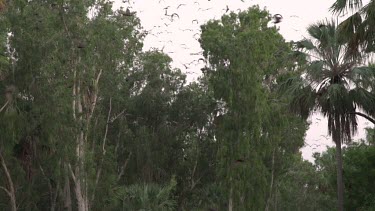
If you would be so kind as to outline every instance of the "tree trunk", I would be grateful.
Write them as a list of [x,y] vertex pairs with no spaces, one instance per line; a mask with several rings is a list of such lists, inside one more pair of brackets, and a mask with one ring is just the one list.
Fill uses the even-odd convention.
[[86,185],[85,181],[83,177],[77,177],[77,175],[81,175],[81,173],[83,174],[79,167],[76,167],[75,171],[72,170],[71,166],[69,166],[69,169],[74,182],[74,189],[77,202],[78,210],[79,211],[88,211],[88,201],[86,195],[86,190],[85,185]]
[[[79,74],[75,68],[73,75],[74,79],[73,94],[74,94],[73,103],[73,115],[74,119],[79,126],[80,130],[76,136],[76,158],[77,160],[74,167],[69,166],[71,174],[74,184],[74,190],[77,202],[78,210],[81,211],[88,211],[90,205],[88,195],[88,177],[85,166],[87,162],[86,159],[87,149],[88,151],[87,143],[88,133],[95,108],[98,94],[98,86],[99,80],[101,76],[102,71],[100,70],[97,74],[97,76],[94,80],[94,90],[90,90],[90,94],[88,94],[89,87],[85,85],[81,78],[83,75]],[[81,63],[81,58],[82,57],[78,56],[77,64]],[[83,73],[85,73],[86,69],[82,69]]]
[[343,173],[342,169],[343,169],[342,161],[341,142],[340,140],[336,142],[336,153],[337,171],[337,192],[338,202],[337,207],[338,205],[338,211],[343,211],[344,209],[344,190],[343,177]]
[[270,209],[270,205],[273,194],[272,193],[274,182],[274,171],[275,155],[275,150],[274,148],[272,155],[272,160],[271,173],[270,190],[269,195],[266,206],[265,211],[268,211]]
[[64,165],[65,180],[63,192],[64,202],[64,210],[68,211],[72,211],[71,191],[70,190],[71,186],[70,188],[69,170],[67,166],[68,165]]
[[[88,211],[87,182],[87,177],[84,166],[85,166],[85,155],[86,145],[85,134],[84,130],[85,126],[83,118],[83,104],[82,100],[83,94],[82,81],[76,77],[76,70],[74,73],[74,90],[73,92],[75,95],[73,99],[73,116],[75,120],[78,124],[80,128],[80,132],[76,135],[76,159],[77,159],[74,170],[68,163],[70,172],[74,183],[74,190],[77,202],[78,211]],[[80,56],[78,62],[78,64],[80,60]],[[80,116],[75,116],[78,114]]]
[[87,188],[87,180],[86,173],[84,167],[85,158],[84,139],[84,134],[82,131],[81,133],[77,139],[78,141],[77,150],[77,154],[78,162],[75,169],[74,174],[72,170],[72,175],[74,183],[74,188],[77,201],[78,209],[78,211],[88,211]]
[[228,211],[232,211],[233,209],[233,189],[231,186],[229,196],[228,208]]
[[17,209],[16,202],[15,190],[13,182],[9,171],[7,167],[4,159],[0,151],[0,158],[2,167],[6,176],[6,177],[8,184],[8,189],[4,187],[0,187],[2,189],[7,193],[10,199],[11,210],[14,211],[18,210]]
[[51,207],[51,211],[55,211],[56,210],[56,206],[58,194],[58,192],[60,188],[60,183],[59,180],[56,186],[56,189],[52,197]]
[[51,211],[55,211],[56,205],[56,200],[58,193],[59,186],[60,184],[58,180],[57,184],[54,191],[54,189],[49,177],[45,174],[43,167],[39,164],[39,168],[42,174],[45,178],[49,189],[50,201],[50,209]]

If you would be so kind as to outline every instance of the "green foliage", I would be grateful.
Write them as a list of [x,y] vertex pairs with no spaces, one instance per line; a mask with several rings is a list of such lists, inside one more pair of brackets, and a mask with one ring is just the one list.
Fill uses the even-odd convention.
[[374,35],[375,29],[374,25],[375,21],[375,1],[373,0],[368,1],[368,3],[364,5],[361,0],[338,0],[332,5],[331,9],[333,12],[338,14],[343,13],[349,10],[353,13],[339,25],[340,34],[343,42],[347,43],[349,50],[347,56],[358,57],[362,51],[371,52],[375,52],[375,47],[374,43],[375,37]]
[[287,165],[288,165],[287,170],[282,173],[277,180],[275,198],[272,205],[272,210],[335,210],[335,195],[332,196],[327,194],[327,190],[325,185],[326,179],[318,170],[317,172],[314,165],[307,161],[303,161],[297,157],[291,157]]
[[[275,27],[270,29],[267,25],[270,20],[270,16],[267,11],[261,10],[257,7],[252,7],[246,11],[235,14],[224,15],[221,20],[211,21],[201,27],[202,29],[201,45],[204,50],[204,55],[209,64],[203,71],[209,82],[209,86],[214,92],[215,99],[219,102],[215,119],[215,137],[219,145],[217,157],[218,161],[216,168],[217,174],[217,183],[223,199],[213,206],[209,202],[207,206],[224,208],[232,206],[236,210],[247,210],[264,209],[269,203],[274,187],[271,181],[279,171],[275,170],[279,164],[271,164],[271,159],[275,160],[275,156],[282,156],[281,151],[287,149],[292,155],[301,144],[305,129],[304,125],[297,121],[294,122],[292,114],[287,112],[284,107],[277,104],[269,104],[268,100],[273,101],[277,96],[272,94],[275,85],[273,79],[285,68],[290,64],[286,62],[290,52],[289,47]],[[295,132],[295,137],[287,135],[290,126]],[[268,191],[271,185],[271,192]]]
[[361,145],[349,147],[345,152],[344,157],[344,165],[345,185],[347,189],[346,193],[346,197],[351,200],[347,200],[346,206],[348,210],[356,209],[367,210],[371,210],[374,206],[375,191],[371,187],[375,185],[374,181],[375,169],[375,164],[374,160],[375,156],[375,148],[363,144],[359,144]]
[[319,22],[310,26],[308,31],[313,40],[304,40],[296,44],[297,48],[302,48],[300,51],[304,50],[307,55],[311,57],[311,61],[306,66],[302,66],[298,75],[285,80],[282,83],[280,90],[290,96],[292,110],[305,118],[312,112],[317,110],[329,118],[328,126],[329,132],[333,137],[335,141],[350,142],[352,134],[356,132],[356,117],[351,113],[355,112],[357,107],[362,109],[368,114],[372,115],[373,109],[369,107],[373,103],[374,94],[367,89],[371,86],[371,80],[373,72],[371,66],[357,67],[357,65],[361,60],[361,58],[352,59],[346,56],[347,49],[345,44],[339,41],[339,32],[336,25],[333,21],[328,21],[324,22]]
[[[344,164],[343,169],[344,175],[345,195],[345,210],[353,210],[357,209],[362,210],[372,210],[374,206],[374,201],[375,193],[372,187],[374,186],[374,175],[375,165],[374,161],[375,151],[375,147],[360,143],[355,143],[344,149],[343,156]],[[330,147],[326,153],[315,155],[317,168],[318,168],[318,173],[324,182],[320,188],[324,191],[326,195],[332,198],[336,196],[335,188],[336,184],[336,169],[334,164],[335,158],[335,149]]]
[[165,186],[161,186],[156,184],[141,184],[143,185],[136,184],[126,187],[117,188],[115,191],[115,200],[121,201],[121,205],[115,210],[142,210],[146,211],[157,210],[175,210],[177,204],[173,197],[176,185],[176,181],[173,177],[169,184]]
[[[7,1],[7,9],[0,13],[0,89],[0,149],[16,191],[16,205],[19,210],[85,210],[86,205],[92,210],[224,210],[231,206],[235,210],[332,210],[332,186],[331,169],[323,158],[317,159],[317,168],[302,159],[299,150],[303,145],[307,125],[303,119],[287,109],[290,102],[299,106],[294,110],[306,117],[315,107],[318,93],[314,93],[317,83],[331,77],[330,61],[324,60],[308,63],[307,51],[320,51],[336,41],[332,29],[322,32],[312,26],[310,32],[326,40],[319,45],[307,40],[287,44],[275,27],[267,27],[272,15],[254,6],[243,12],[226,14],[219,20],[212,20],[202,26],[201,44],[208,65],[203,69],[204,75],[198,81],[188,84],[181,70],[172,68],[172,58],[159,51],[142,52],[144,33],[135,12],[125,16],[125,11],[112,11],[112,3],[107,1],[81,0],[61,1],[43,0],[23,1]],[[342,109],[336,105],[346,105],[355,102],[359,107],[370,113],[373,103],[373,67],[354,67],[348,75],[357,87],[348,90],[347,84],[336,83],[330,86],[322,86],[325,91],[319,108],[327,112]],[[11,183],[5,176],[6,168],[2,165],[0,169],[0,193],[0,210],[10,210],[8,192]],[[280,87],[291,94],[282,96],[277,91]],[[372,192],[366,195],[358,188],[358,195],[369,198]],[[372,207],[370,200],[357,206]],[[307,77],[297,77],[304,70],[308,72]],[[359,172],[352,170],[353,177]],[[352,155],[354,161],[360,159]]]
[[328,118],[328,132],[335,144],[338,150],[335,157],[337,162],[337,173],[338,209],[343,211],[344,201],[344,186],[342,179],[341,144],[351,142],[351,136],[357,132],[357,127],[356,110],[358,106],[368,114],[360,114],[369,118],[367,115],[373,115],[373,110],[370,105],[373,101],[374,93],[368,88],[372,85],[368,82],[363,83],[358,80],[364,78],[360,75],[372,75],[369,70],[373,67],[357,67],[365,56],[362,52],[353,57],[351,46],[342,41],[341,33],[334,20],[329,21],[327,20],[310,25],[307,30],[312,40],[303,40],[295,44],[294,48],[310,57],[310,61],[300,66],[300,70],[295,72],[292,77],[283,81],[280,89],[290,101],[291,110],[306,119],[313,112],[318,111]]

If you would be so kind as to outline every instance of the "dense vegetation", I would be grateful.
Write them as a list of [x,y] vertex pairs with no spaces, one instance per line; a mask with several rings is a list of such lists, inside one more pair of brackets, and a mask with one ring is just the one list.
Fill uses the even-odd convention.
[[[0,31],[2,52],[0,58],[0,210],[221,210],[335,210],[339,205],[339,210],[373,210],[375,206],[375,164],[374,129],[368,129],[368,138],[354,144],[350,138],[356,130],[356,114],[372,120],[375,115],[373,107],[375,100],[375,67],[363,63],[372,51],[370,32],[366,32],[372,19],[362,22],[361,29],[367,33],[352,43],[353,34],[341,32],[348,22],[338,26],[330,22],[318,22],[307,29],[312,39],[287,43],[274,26],[269,28],[270,14],[256,6],[242,12],[223,15],[220,20],[212,20],[202,25],[200,42],[206,64],[198,81],[187,83],[186,76],[181,70],[172,68],[172,58],[160,51],[142,52],[143,40],[146,35],[136,14],[125,10],[113,11],[111,2],[89,0],[16,0],[0,2]],[[311,111],[319,111],[329,118],[328,128],[337,147],[316,155],[314,164],[303,160],[299,150],[303,147],[308,117]],[[339,2],[334,11],[341,11],[346,6]],[[341,151],[341,143],[350,144]]]

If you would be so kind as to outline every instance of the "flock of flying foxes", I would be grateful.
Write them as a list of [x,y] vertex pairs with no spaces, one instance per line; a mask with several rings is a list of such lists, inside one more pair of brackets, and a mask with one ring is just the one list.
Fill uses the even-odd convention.
[[[283,16],[280,14],[275,14],[273,17],[273,22],[274,24],[278,24],[278,23],[282,22]],[[169,6],[165,8],[164,7],[165,13],[165,15],[171,17],[171,21],[173,21],[174,16],[175,17],[179,18],[179,15],[176,13],[174,13],[170,15],[168,14],[168,10]],[[125,11],[120,12],[121,15],[126,16],[131,16],[135,14],[135,12],[131,12],[128,7]],[[240,164],[244,164],[246,161],[247,160],[243,158],[239,158],[239,159],[234,160],[233,164],[236,165]],[[229,7],[227,6],[226,5],[225,12],[227,12],[229,11]],[[180,7],[185,5],[186,4],[182,4],[178,5],[177,9]],[[196,21],[198,25],[198,21],[197,20],[193,20],[193,24]],[[204,9],[207,10],[209,10],[208,9]],[[163,0],[159,0],[161,1]],[[211,0],[207,0],[209,1]],[[197,1],[196,3],[198,3]],[[210,9],[212,8],[208,8]],[[201,10],[203,10],[202,8]]]
[[[274,18],[274,22],[273,23],[277,24],[281,22],[283,18],[281,14],[276,14],[272,17]],[[119,12],[123,15],[126,16],[131,16],[136,13],[134,13],[130,12],[129,8],[127,8],[125,12],[123,11]],[[169,6],[165,8],[164,7],[165,13],[165,15],[168,16],[167,11],[167,10],[169,7]],[[227,5],[225,9],[226,14],[229,10],[229,6]],[[179,4],[177,8],[177,9],[181,7],[181,6],[185,6],[187,4]],[[171,15],[173,19],[173,16],[175,16],[179,17],[177,13],[174,13]],[[126,2],[128,1],[124,1],[124,3]],[[200,3],[196,2],[194,3],[198,3],[198,4]],[[209,1],[211,0],[207,0]],[[160,4],[160,1],[159,2]]]

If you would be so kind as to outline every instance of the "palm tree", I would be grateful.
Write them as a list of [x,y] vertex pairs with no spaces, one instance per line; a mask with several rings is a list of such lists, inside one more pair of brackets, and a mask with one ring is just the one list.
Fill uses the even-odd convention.
[[[300,72],[297,76],[289,78],[281,85],[281,90],[291,98],[291,109],[306,119],[314,111],[321,112],[324,116],[328,118],[328,131],[336,145],[337,179],[338,210],[343,210],[343,195],[344,191],[343,182],[341,144],[350,142],[352,136],[357,130],[357,125],[356,114],[359,114],[367,118],[372,120],[369,115],[374,114],[375,95],[368,90],[374,90],[375,67],[358,67],[364,55],[353,57],[347,57],[349,49],[346,44],[340,42],[339,32],[334,21],[326,21],[319,22],[308,27],[308,32],[311,37],[311,40],[306,39],[296,43],[297,52],[302,53],[309,58],[307,64],[300,68]],[[356,111],[357,108],[361,109],[367,113],[361,113]]]
[[348,10],[354,13],[350,16],[339,25],[339,30],[341,35],[343,35],[344,40],[348,45],[350,49],[349,54],[353,56],[359,56],[358,52],[362,49],[368,52],[375,52],[375,0],[371,0],[365,5],[362,4],[362,0],[337,0],[331,7],[331,9],[334,13],[339,14],[346,13]]
[[120,200],[123,208],[122,210],[142,210],[146,211],[157,210],[163,210],[167,211],[172,210],[176,210],[177,204],[176,200],[173,196],[177,183],[174,175],[171,180],[168,184],[162,186],[157,184],[152,183],[148,184],[135,184],[125,187],[119,187],[114,189],[114,193],[113,202],[110,203],[116,204]]

